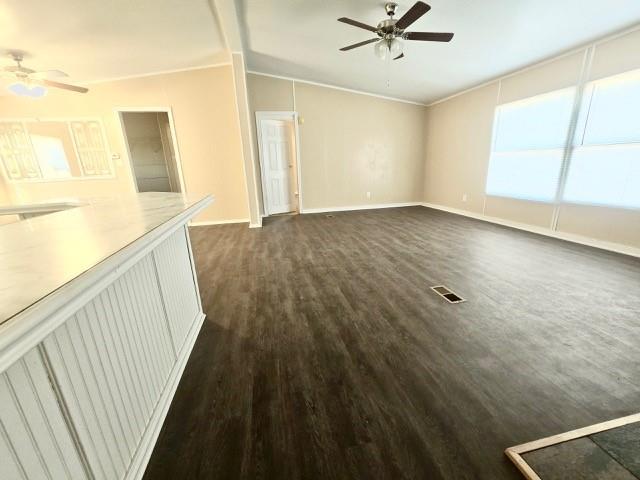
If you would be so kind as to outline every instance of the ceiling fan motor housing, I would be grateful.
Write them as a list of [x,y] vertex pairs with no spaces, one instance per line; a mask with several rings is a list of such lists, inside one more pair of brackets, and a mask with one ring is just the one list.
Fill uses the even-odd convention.
[[391,16],[395,15],[396,9],[398,6],[398,4],[394,2],[387,2],[385,5],[385,10],[388,16],[389,14],[390,18]]
[[389,19],[381,21],[377,26],[380,36],[396,33],[395,23],[398,21],[390,17]]

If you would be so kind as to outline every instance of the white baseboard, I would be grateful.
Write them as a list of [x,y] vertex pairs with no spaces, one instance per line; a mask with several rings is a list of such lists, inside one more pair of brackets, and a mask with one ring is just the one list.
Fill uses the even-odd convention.
[[153,450],[180,380],[205,318],[205,314],[200,311],[183,344],[178,360],[174,366],[163,392],[150,419],[134,457],[125,476],[126,480],[140,480],[143,476]]
[[228,224],[249,223],[250,220],[248,219],[231,219],[227,220],[207,221],[203,221],[192,222],[188,225],[194,227],[200,226],[204,226],[217,225]]
[[513,228],[566,241],[614,252],[636,257],[640,257],[640,249],[631,246],[599,240],[579,235],[557,231],[545,228],[507,220],[445,206],[431,203],[423,202],[422,206],[439,210],[471,218]]
[[351,206],[333,207],[304,209],[300,210],[302,214],[324,213],[331,212],[350,211],[363,210],[376,209],[393,208],[415,206],[420,206],[424,204],[420,202],[405,202],[401,203],[377,204],[363,205]]
[[233,224],[248,223],[250,228],[258,228],[262,227],[262,218],[259,219],[259,223],[250,223],[250,219],[236,219],[213,221],[204,221],[192,222],[188,225],[191,227],[208,226],[216,225]]

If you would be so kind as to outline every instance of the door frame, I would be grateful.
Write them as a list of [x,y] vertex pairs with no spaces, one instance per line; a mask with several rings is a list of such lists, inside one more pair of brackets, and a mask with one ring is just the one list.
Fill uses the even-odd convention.
[[131,153],[125,127],[123,113],[166,113],[168,117],[175,157],[177,173],[181,190],[181,194],[186,195],[187,194],[183,176],[181,159],[172,110],[172,107],[117,107],[115,112],[119,122],[130,171],[135,191],[139,193],[135,172],[133,166]]
[[301,173],[300,150],[298,116],[298,112],[292,111],[255,111],[259,162],[262,192],[263,210],[263,216],[269,216],[268,205],[266,194],[264,168],[262,145],[262,139],[261,122],[264,120],[279,120],[292,121],[294,127],[296,166],[297,204],[297,212],[302,214],[302,192]]

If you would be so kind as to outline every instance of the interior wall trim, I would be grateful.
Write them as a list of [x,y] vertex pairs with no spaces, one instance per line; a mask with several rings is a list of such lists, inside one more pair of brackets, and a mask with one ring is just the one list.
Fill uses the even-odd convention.
[[[242,164],[245,181],[245,185],[247,196],[247,208],[251,223],[249,228],[257,228],[262,226],[260,214],[262,209],[258,192],[258,181],[256,173],[256,162],[254,156],[254,150],[255,140],[253,137],[253,133],[247,82],[247,72],[244,54],[241,52],[232,54],[232,68],[233,84],[236,103],[237,114],[237,124],[239,129],[241,144],[240,144],[242,155]],[[252,195],[254,197],[255,205],[255,211],[253,211],[250,199]],[[234,59],[235,57],[239,58],[238,63]]]
[[404,99],[396,98],[358,90],[341,87],[334,85],[296,78],[249,70],[246,73],[295,82],[317,86],[341,91],[373,97],[386,100],[409,104],[426,107],[427,104]]
[[264,120],[280,120],[291,121],[293,126],[294,131],[296,175],[297,199],[297,211],[302,210],[303,201],[302,182],[301,155],[299,123],[299,114],[295,111],[255,111],[255,123],[257,136],[256,141],[258,148],[258,163],[260,167],[260,175],[262,195],[263,198],[261,218],[269,215],[266,213],[268,209],[266,179],[264,175],[265,169],[263,164],[264,160],[264,153],[262,143],[262,127],[261,122]]
[[239,219],[227,219],[223,220],[205,221],[196,221],[189,224],[190,227],[207,226],[213,225],[230,224],[249,223],[251,219],[247,218],[241,218]]
[[599,240],[593,238],[559,231],[555,231],[548,228],[538,227],[524,223],[516,222],[468,211],[431,203],[423,202],[422,206],[479,220],[525,231],[574,243],[640,258],[640,248],[630,246],[616,243]]
[[376,209],[393,208],[415,206],[422,206],[423,202],[403,202],[399,203],[377,204],[362,205],[318,208],[303,208],[300,213],[303,214],[326,213],[331,212],[352,211]]
[[118,77],[98,79],[84,82],[81,85],[89,85],[113,82],[141,78],[184,72],[194,71],[220,67],[231,66],[231,60],[199,66],[198,66],[167,70],[144,73]]

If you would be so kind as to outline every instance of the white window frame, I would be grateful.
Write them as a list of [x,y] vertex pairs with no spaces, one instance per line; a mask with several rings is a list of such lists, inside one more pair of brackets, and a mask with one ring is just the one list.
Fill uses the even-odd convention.
[[[568,200],[564,198],[564,191],[568,177],[570,164],[573,158],[573,153],[576,148],[590,148],[615,147],[636,145],[640,145],[640,141],[632,142],[615,141],[607,143],[594,143],[585,145],[584,143],[593,97],[595,93],[595,86],[599,83],[607,80],[611,77],[621,76],[632,72],[636,72],[640,69],[633,69],[628,71],[593,80],[584,81],[582,85],[582,97],[576,113],[574,135],[570,136],[571,143],[568,147],[568,153],[566,177],[563,182],[561,196],[559,200],[561,204],[590,206],[622,210],[639,211],[640,208],[628,206],[589,201]],[[583,118],[581,115],[583,107],[587,110]],[[580,133],[579,142],[575,138],[575,133]],[[583,102],[583,98],[588,98],[588,102]]]
[[[554,207],[550,228],[553,230],[557,230],[559,216],[562,205],[582,205],[622,210],[640,211],[637,207],[624,206],[594,202],[566,200],[564,194],[573,157],[574,149],[601,146],[639,145],[640,142],[614,142],[603,144],[597,144],[583,145],[584,141],[585,130],[582,131],[581,139],[576,142],[576,130],[581,129],[587,129],[589,109],[594,91],[593,86],[609,77],[590,80],[589,75],[596,47],[590,46],[585,50],[580,78],[575,86],[576,90],[573,107],[568,128],[561,167],[559,174],[555,199],[551,200],[540,200],[521,197],[491,194],[487,192],[491,156],[494,152],[498,133],[499,109],[500,105],[496,105],[494,112],[494,119],[492,133],[491,147],[487,164],[484,193],[485,197],[506,198],[550,205]],[[621,72],[612,76],[623,75],[638,69],[633,69],[626,72]],[[588,109],[584,117],[582,116],[584,108]],[[589,97],[589,102],[583,102],[585,97]]]
[[[491,158],[494,153],[500,154],[501,153],[522,154],[540,151],[556,151],[562,154],[561,164],[557,182],[558,187],[563,179],[563,173],[566,161],[567,150],[567,141],[573,137],[571,125],[574,121],[576,113],[576,104],[579,110],[580,105],[579,98],[581,98],[581,85],[576,86],[569,86],[546,92],[542,92],[527,98],[517,100],[503,104],[497,104],[494,110],[494,115],[491,144],[485,179],[484,193],[485,197],[503,198],[551,205],[555,204],[558,199],[558,188],[554,198],[546,199],[537,199],[525,196],[513,196],[494,194],[487,193],[491,163]],[[495,151],[496,146],[500,121],[500,107],[514,103],[523,102],[529,99],[559,91],[567,90],[575,88],[574,99],[574,104],[570,116],[570,122],[565,139],[564,145],[556,148],[525,149],[521,150]]]

